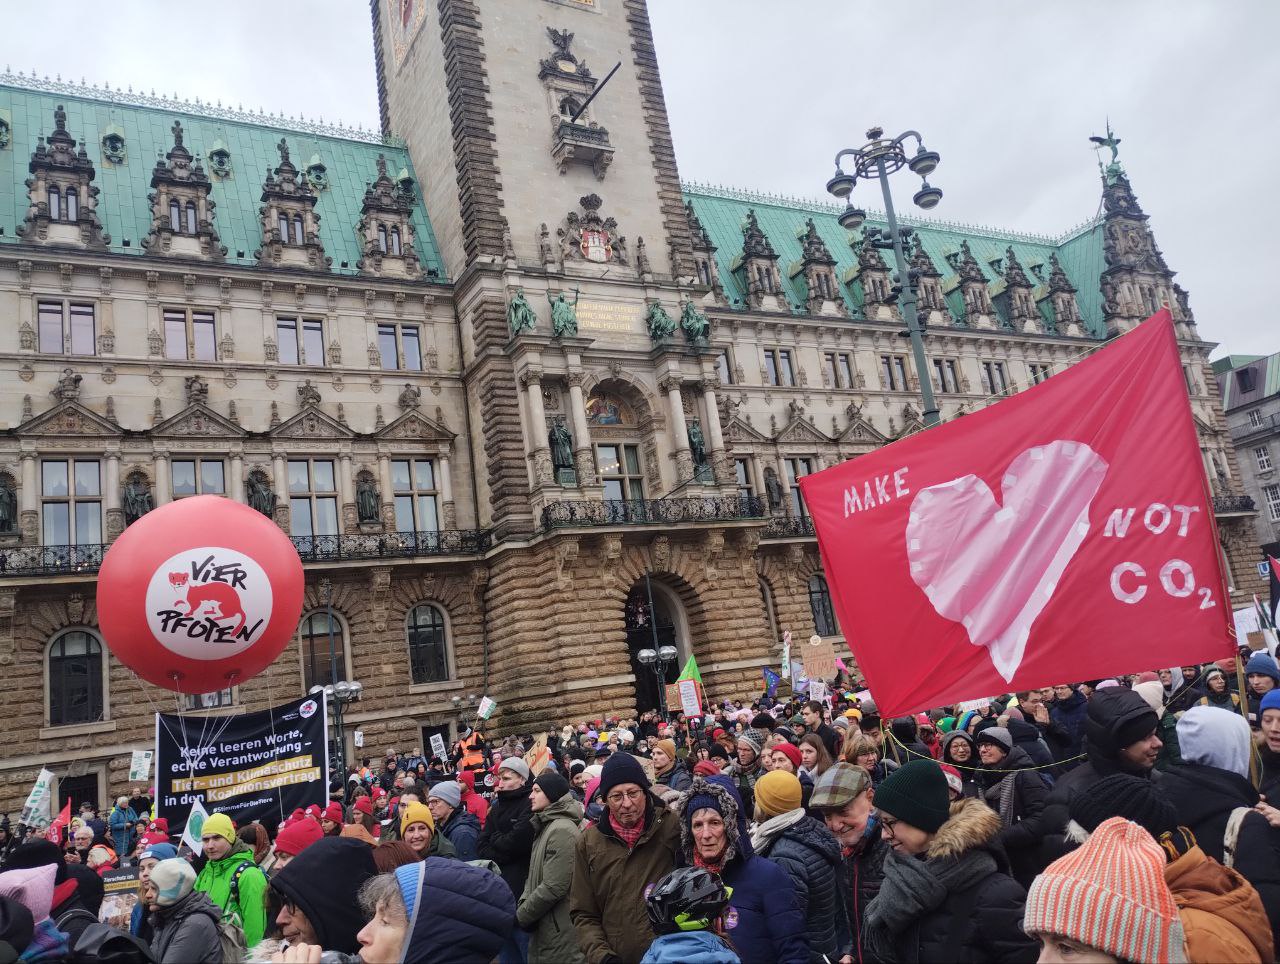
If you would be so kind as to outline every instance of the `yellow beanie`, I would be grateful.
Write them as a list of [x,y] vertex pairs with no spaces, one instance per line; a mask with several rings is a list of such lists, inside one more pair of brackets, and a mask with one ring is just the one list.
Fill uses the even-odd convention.
[[847,718],[860,721],[862,717],[861,711],[857,708],[850,708],[844,711],[843,715]]
[[409,825],[420,822],[424,823],[434,832],[434,821],[431,812],[427,806],[419,802],[413,802],[402,808],[400,827],[402,836]]
[[201,830],[201,836],[221,836],[234,846],[237,841],[236,831],[230,818],[222,813],[214,813],[205,820]]
[[802,790],[800,782],[794,774],[781,770],[773,770],[760,777],[754,787],[755,802],[760,811],[770,818],[800,808],[802,799]]

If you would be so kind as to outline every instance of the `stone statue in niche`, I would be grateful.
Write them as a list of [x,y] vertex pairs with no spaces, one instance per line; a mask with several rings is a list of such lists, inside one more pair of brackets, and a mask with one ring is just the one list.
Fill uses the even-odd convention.
[[421,401],[421,390],[411,384],[406,383],[403,389],[398,396],[398,404],[401,409],[406,411],[419,408]]
[[576,310],[579,294],[575,288],[575,295],[573,301],[569,302],[562,291],[553,299],[548,291],[547,297],[551,306],[552,316],[552,329],[553,337],[576,337],[578,333],[578,324],[576,316]]
[[7,477],[0,478],[0,533],[12,533],[16,531],[18,516],[16,492],[13,481]]
[[536,315],[526,299],[523,287],[518,287],[509,302],[507,314],[509,326],[512,338],[526,332],[532,332],[536,326]]
[[260,472],[252,472],[246,480],[247,497],[249,506],[269,518],[273,517],[277,501],[277,496],[271,488],[264,474]]
[[658,301],[649,302],[645,318],[651,340],[657,342],[671,336],[675,332],[677,325],[676,321],[668,314]]
[[130,475],[125,485],[123,493],[123,507],[126,524],[132,524],[153,509],[153,503],[151,489],[145,478],[139,472]]
[[682,311],[680,325],[690,343],[705,343],[709,336],[709,324],[705,314],[699,311],[692,300],[685,300]]
[[556,417],[548,433],[548,440],[557,483],[561,485],[574,486],[578,483],[573,460],[573,439],[565,424],[564,416]]
[[783,490],[775,469],[771,466],[766,466],[764,470],[764,477],[766,493],[770,509],[777,510],[782,507],[783,499]]
[[374,481],[370,476],[364,475],[357,480],[356,489],[356,504],[358,520],[360,524],[373,523],[381,522],[381,509],[378,489]]
[[707,468],[707,456],[704,436],[698,419],[692,419],[689,424],[687,431],[688,440],[695,469],[700,477]]

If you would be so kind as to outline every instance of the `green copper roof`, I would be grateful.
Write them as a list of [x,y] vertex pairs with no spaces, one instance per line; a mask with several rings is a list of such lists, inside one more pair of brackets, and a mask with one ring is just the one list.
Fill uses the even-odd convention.
[[[0,82],[0,117],[8,116],[12,127],[10,145],[0,151],[0,243],[19,243],[15,229],[26,215],[28,165],[39,136],[53,131],[55,106],[65,105],[68,133],[84,143],[99,188],[98,213],[115,253],[145,255],[141,243],[151,224],[150,179],[156,160],[173,146],[172,123],[182,122],[185,145],[201,162],[213,183],[211,195],[216,204],[214,221],[230,264],[255,265],[254,253],[263,243],[258,211],[265,174],[281,162],[276,145],[283,136],[301,176],[314,154],[326,168],[328,186],[318,193],[319,233],[334,274],[354,275],[362,251],[356,232],[366,185],[376,179],[376,157],[385,153],[389,170],[414,175],[407,149],[360,139],[289,129],[287,124],[256,123],[203,114],[188,104],[138,106],[113,93],[100,100],[72,93],[39,91]],[[420,203],[412,214],[418,253],[425,275],[433,269],[443,278],[444,270],[433,231]],[[104,159],[101,141],[109,127],[123,132],[126,160],[116,165]],[[215,177],[207,157],[216,144],[230,151],[231,176]]]
[[[991,262],[1002,261],[1011,245],[1033,286],[1043,316],[1050,317],[1048,302],[1049,255],[1056,253],[1069,279],[1078,290],[1076,296],[1082,319],[1093,336],[1102,337],[1105,330],[1098,280],[1103,269],[1102,225],[1095,219],[1058,239],[915,218],[900,219],[917,230],[938,271],[949,308],[957,320],[963,313],[957,273],[946,257],[957,254],[965,239],[987,278],[997,312],[1003,319],[1006,308],[1003,282]],[[807,218],[813,218],[818,233],[837,262],[836,277],[852,281],[858,267],[857,255],[849,242],[861,239],[861,231],[852,234],[838,225],[839,206],[685,183],[682,191],[715,245],[720,276],[731,305],[742,308],[746,301],[745,278],[733,270],[742,253],[742,230],[748,210],[754,209],[760,226],[778,254],[778,267],[791,308],[799,312],[805,297],[803,277],[789,275],[803,257],[801,240]],[[841,293],[855,316],[861,315],[862,297],[860,284],[842,283]],[[869,212],[868,226],[885,227],[885,222],[878,212]],[[892,252],[884,251],[885,263],[893,270]]]

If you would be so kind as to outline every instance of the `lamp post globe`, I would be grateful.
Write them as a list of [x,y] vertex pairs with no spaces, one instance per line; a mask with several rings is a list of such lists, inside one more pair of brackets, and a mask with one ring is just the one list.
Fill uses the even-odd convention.
[[678,653],[675,647],[670,645],[665,645],[660,647],[657,654],[660,661],[664,663],[674,662],[678,658]]
[[937,152],[925,150],[922,144],[908,163],[909,170],[922,177],[926,177],[935,170],[940,162],[940,157]]
[[657,659],[657,653],[652,648],[643,648],[637,654],[638,661],[645,665],[651,665],[655,663]]
[[856,178],[837,168],[835,175],[828,181],[826,187],[828,192],[837,198],[844,199],[849,197],[856,183]]
[[931,186],[927,181],[923,181],[921,189],[913,195],[913,202],[919,207],[924,210],[929,210],[935,207],[940,202],[943,192],[938,188]]
[[838,223],[847,230],[854,231],[861,227],[866,219],[866,214],[865,210],[855,207],[850,203],[838,217]]

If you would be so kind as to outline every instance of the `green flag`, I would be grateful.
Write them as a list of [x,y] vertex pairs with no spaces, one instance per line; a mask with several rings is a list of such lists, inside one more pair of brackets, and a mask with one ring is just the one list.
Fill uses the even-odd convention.
[[695,656],[691,655],[685,665],[677,681],[682,680],[694,680],[701,684],[702,680]]

